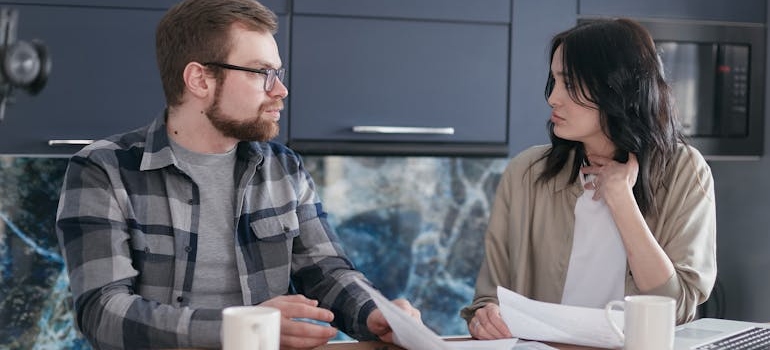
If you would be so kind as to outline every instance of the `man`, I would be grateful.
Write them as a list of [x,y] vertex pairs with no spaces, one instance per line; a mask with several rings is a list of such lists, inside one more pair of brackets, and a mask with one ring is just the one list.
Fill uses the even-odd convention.
[[[57,235],[67,263],[79,328],[96,348],[140,348],[219,347],[222,308],[233,305],[265,305],[281,309],[281,347],[306,350],[326,343],[340,329],[357,339],[393,339],[389,326],[368,296],[353,281],[364,277],[351,266],[328,223],[312,181],[298,155],[284,146],[266,141],[278,135],[278,120],[288,91],[282,81],[284,72],[275,41],[276,19],[273,13],[254,0],[187,0],[170,9],[157,28],[156,51],[167,104],[166,112],[147,127],[96,142],[71,158],[62,190],[57,217]],[[403,300],[396,301],[418,319],[420,313]],[[331,322],[331,327],[307,320]]]

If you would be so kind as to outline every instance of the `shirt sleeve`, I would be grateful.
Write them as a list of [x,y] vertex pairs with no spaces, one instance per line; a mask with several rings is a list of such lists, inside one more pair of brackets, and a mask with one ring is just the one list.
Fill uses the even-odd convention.
[[366,320],[375,307],[374,302],[366,292],[356,285],[355,280],[360,279],[368,282],[362,273],[356,270],[339,243],[336,233],[327,220],[327,215],[324,210],[310,174],[304,169],[301,159],[297,158],[296,169],[292,172],[297,193],[297,214],[300,234],[294,239],[292,258],[293,283],[298,292],[319,301],[320,306],[331,310],[335,316],[332,324],[355,339],[362,340],[369,340],[378,338],[366,327]]
[[497,296],[497,286],[511,286],[509,269],[513,268],[508,250],[510,245],[509,238],[513,233],[510,215],[512,197],[516,195],[520,198],[527,195],[522,192],[521,185],[516,185],[515,181],[520,181],[523,175],[520,170],[521,166],[515,158],[506,168],[497,187],[484,242],[484,257],[476,280],[475,293],[472,304],[462,309],[460,315],[468,322],[472,319],[476,310],[489,303],[499,304]]
[[656,199],[659,214],[655,219],[652,214],[647,220],[656,239],[673,263],[675,273],[662,285],[647,291],[634,290],[631,294],[649,294],[670,296],[677,301],[677,324],[690,321],[695,318],[698,305],[706,300],[710,294],[716,279],[717,270],[716,261],[716,214],[713,179],[710,168],[698,151],[688,146],[681,146],[677,161],[669,179],[658,192]]
[[[124,190],[116,179],[119,175],[116,161],[96,161],[92,158],[76,154],[70,161],[65,177],[57,212],[56,233],[68,269],[78,328],[94,347],[108,349],[137,348],[216,347],[219,343],[218,330],[221,323],[221,310],[196,310],[171,306],[146,299],[137,294],[134,285],[138,272],[134,267],[131,253],[129,228],[116,194]],[[191,330],[202,325],[217,330],[214,337],[209,333],[194,334]]]

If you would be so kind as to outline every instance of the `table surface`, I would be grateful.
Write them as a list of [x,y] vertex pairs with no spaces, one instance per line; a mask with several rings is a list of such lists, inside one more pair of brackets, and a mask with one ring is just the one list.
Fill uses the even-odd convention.
[[[361,342],[352,341],[348,342],[332,342],[315,348],[312,350],[404,350],[406,349],[393,344],[376,341],[367,341]],[[609,350],[606,349],[582,346],[547,342],[542,342],[548,345],[556,348],[560,350]],[[169,350],[201,350],[203,349],[191,348],[178,348]],[[450,341],[460,341],[471,338],[451,338]]]
[[[397,345],[374,341],[367,341],[365,342],[350,342],[330,343],[316,348],[313,350],[405,350]],[[605,350],[591,347],[544,342],[546,344],[561,350]]]

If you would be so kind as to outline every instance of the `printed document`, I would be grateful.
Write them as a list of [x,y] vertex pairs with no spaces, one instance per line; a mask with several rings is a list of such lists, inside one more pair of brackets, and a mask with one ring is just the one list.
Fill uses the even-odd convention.
[[355,281],[362,288],[369,293],[377,306],[381,311],[391,327],[394,337],[394,343],[408,350],[438,349],[459,350],[513,350],[518,340],[514,338],[495,340],[445,341],[434,332],[422,323],[408,314],[389,300],[376,290],[360,280]]
[[[590,308],[542,302],[529,299],[508,289],[498,286],[497,293],[502,316],[513,336],[530,340],[545,341],[605,348],[621,348],[623,344],[619,336],[613,332],[603,309]],[[610,315],[617,324],[622,328],[623,324],[623,311],[611,310]]]

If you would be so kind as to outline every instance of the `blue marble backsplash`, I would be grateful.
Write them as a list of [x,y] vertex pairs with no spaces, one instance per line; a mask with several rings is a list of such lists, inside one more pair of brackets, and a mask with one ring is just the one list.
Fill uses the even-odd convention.
[[[471,301],[476,274],[483,256],[483,237],[496,186],[508,159],[485,158],[307,156],[304,161],[316,182],[330,220],[354,264],[389,298],[406,298],[421,310],[424,323],[441,335],[467,334],[465,323],[459,316],[459,310]],[[21,349],[91,349],[74,327],[67,277],[53,228],[59,192],[67,162],[64,158],[0,157],[0,331],[0,348]]]

